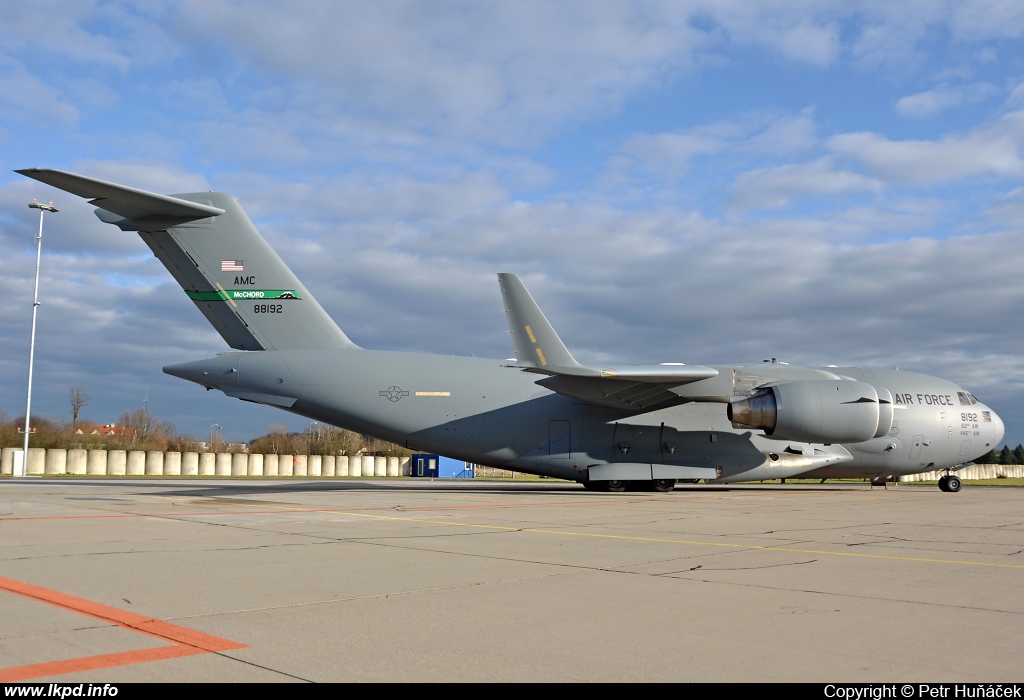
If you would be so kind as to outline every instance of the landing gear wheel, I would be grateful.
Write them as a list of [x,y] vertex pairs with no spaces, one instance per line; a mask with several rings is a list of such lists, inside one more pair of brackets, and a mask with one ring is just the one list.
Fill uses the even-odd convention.
[[673,491],[676,483],[675,479],[657,479],[652,482],[652,487],[655,492],[665,493]]
[[938,485],[939,489],[943,492],[949,492],[948,483],[949,476],[941,476],[938,481]]
[[961,489],[961,480],[958,476],[951,475],[947,477],[946,487],[947,492],[951,492],[956,493]]
[[604,482],[604,490],[610,492],[621,492],[625,491],[626,487],[626,482],[619,480],[611,480]]

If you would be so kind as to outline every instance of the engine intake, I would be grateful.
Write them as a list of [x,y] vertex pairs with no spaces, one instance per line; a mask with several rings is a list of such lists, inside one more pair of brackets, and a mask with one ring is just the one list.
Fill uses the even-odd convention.
[[850,380],[806,380],[778,384],[766,388],[747,399],[730,403],[728,407],[729,420],[740,426],[761,429],[770,437],[816,443],[856,443],[885,435],[891,429],[893,414],[891,394],[885,388],[878,391],[869,383]]

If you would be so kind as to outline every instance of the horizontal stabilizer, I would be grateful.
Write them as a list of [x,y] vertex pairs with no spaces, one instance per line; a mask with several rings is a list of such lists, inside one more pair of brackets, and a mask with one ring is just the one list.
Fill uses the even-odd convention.
[[[148,219],[154,217],[164,217],[185,221],[222,215],[225,209],[189,201],[171,196],[154,193],[54,169],[31,168],[14,171],[81,197],[90,199],[90,204],[129,220]],[[118,223],[115,218],[101,216],[106,223]]]

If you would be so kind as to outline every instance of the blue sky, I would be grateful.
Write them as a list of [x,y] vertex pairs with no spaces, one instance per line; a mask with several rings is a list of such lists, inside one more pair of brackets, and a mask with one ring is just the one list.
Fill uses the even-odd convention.
[[68,414],[68,385],[87,387],[87,416],[105,423],[140,404],[148,386],[150,409],[197,436],[219,423],[229,439],[248,439],[276,421],[300,430],[308,423],[269,409],[241,404],[161,374],[161,366],[221,352],[224,345],[137,237],[98,223],[87,204],[11,173],[15,167],[53,167],[167,193],[214,189],[235,193],[266,236],[353,340],[368,347],[506,357],[510,348],[494,274],[518,272],[578,357],[592,361],[726,363],[777,357],[800,364],[873,364],[935,373],[963,384],[1005,416],[1010,444],[1024,441],[1022,354],[1024,167],[1024,5],[1004,1],[932,2],[303,2],[69,2],[53,0],[6,7],[0,38],[0,221],[7,303],[0,311],[0,410],[22,412],[36,224],[26,201],[51,198],[62,211],[46,223],[34,410],[53,417]]

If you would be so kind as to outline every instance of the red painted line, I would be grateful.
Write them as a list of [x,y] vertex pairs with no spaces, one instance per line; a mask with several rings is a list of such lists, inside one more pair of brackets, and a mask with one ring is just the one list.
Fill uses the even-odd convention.
[[72,659],[0,669],[0,683],[14,683],[49,676],[114,667],[138,663],[176,658],[207,653],[205,651],[182,645],[173,645],[157,648]]
[[46,676],[166,659],[244,648],[246,645],[172,624],[153,618],[11,579],[0,577],[0,589],[60,608],[81,614],[159,639],[170,642],[170,646],[86,657],[0,669],[0,682],[16,682]]

